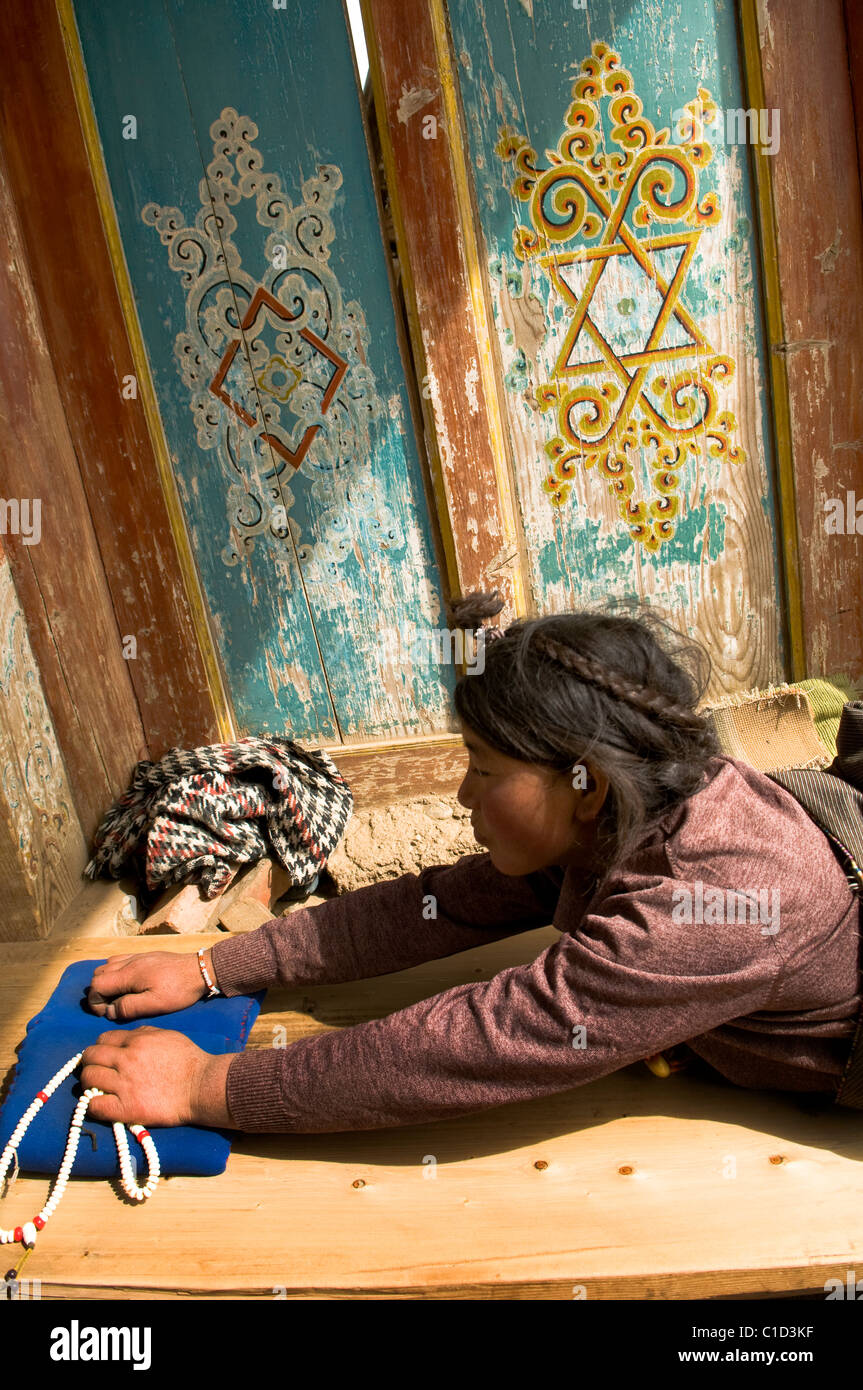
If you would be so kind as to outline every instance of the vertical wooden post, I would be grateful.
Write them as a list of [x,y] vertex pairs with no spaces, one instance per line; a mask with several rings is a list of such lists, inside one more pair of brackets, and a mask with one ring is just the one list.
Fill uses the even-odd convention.
[[362,0],[371,75],[415,357],[421,379],[424,412],[450,591],[458,596],[475,588],[498,588],[512,617],[526,613],[523,548],[502,418],[497,398],[490,317],[486,301],[443,5],[437,0],[415,0],[407,24],[401,0]]
[[780,398],[777,410],[796,496],[796,544],[803,647],[789,674],[822,675],[840,671],[857,678],[863,671],[863,613],[859,605],[861,532],[828,530],[828,502],[841,498],[846,516],[850,497],[863,504],[863,211],[849,61],[849,43],[841,0],[812,5],[806,0],[741,0],[742,27],[757,31],[763,87],[758,95],[765,108],[779,110],[781,136],[777,152],[770,158],[776,265],[772,275],[767,264],[766,302],[782,332],[771,334],[771,352],[782,368],[773,378],[787,394],[787,409]]
[[[97,540],[42,323],[37,297],[29,274],[30,262],[7,174],[5,155],[7,130],[0,130],[0,219],[6,235],[7,254],[0,258],[0,417],[3,421],[3,447],[0,453],[0,496],[17,505],[18,520],[4,508],[4,543],[39,675],[31,678],[41,680],[85,834],[91,834],[108,805],[125,788],[134,761],[146,755],[143,730],[130,678],[130,663],[125,661]],[[40,522],[25,534],[19,522],[24,501]]]
[[863,11],[858,0],[844,0],[844,15],[848,52],[848,63],[851,81],[856,130],[858,167],[861,185],[863,187]]
[[[146,365],[130,344],[90,160],[82,128],[58,8],[51,0],[36,0],[28,6],[0,6],[0,131],[7,161],[9,192],[20,219],[22,250],[44,339],[40,351],[53,377],[63,427],[35,445],[55,509],[64,508],[73,492],[79,494],[94,552],[102,571],[100,599],[114,626],[108,647],[88,641],[86,661],[94,667],[119,660],[132,701],[115,703],[103,687],[101,700],[112,729],[119,773],[112,765],[112,754],[103,751],[110,784],[127,783],[131,757],[160,756],[172,744],[204,743],[229,734],[227,715],[220,727],[216,689],[199,646],[192,600],[181,568],[146,412]],[[79,565],[84,552],[79,541],[73,551],[64,543],[52,557],[64,586],[58,593],[57,609],[68,619],[81,605]],[[71,746],[47,675],[46,686],[77,796],[87,799],[96,788],[96,768],[75,770],[82,751]],[[31,630],[46,620],[26,587],[18,587]],[[27,485],[16,473],[18,454],[6,457],[4,485],[16,492]],[[121,638],[136,637],[136,657],[123,660]],[[77,474],[75,481],[59,472],[57,452]],[[137,378],[136,396],[123,395],[124,381]],[[93,617],[94,591],[83,596]],[[81,803],[82,820],[92,819],[92,809]],[[55,633],[59,655],[64,656],[62,634]],[[74,513],[66,516],[67,541]]]

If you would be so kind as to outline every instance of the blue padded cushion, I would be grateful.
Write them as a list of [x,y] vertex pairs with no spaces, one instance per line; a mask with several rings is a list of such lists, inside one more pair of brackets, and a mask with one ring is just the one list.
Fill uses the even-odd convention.
[[[96,1042],[100,1034],[115,1029],[131,1030],[148,1025],[181,1032],[210,1054],[242,1051],[266,993],[200,1000],[188,1009],[118,1024],[91,1013],[85,997],[95,969],[103,960],[78,961],[67,968],[44,1008],[27,1025],[26,1035],[20,1047],[13,1081],[0,1113],[0,1152],[5,1146],[25,1110],[50,1079],[74,1055]],[[33,1119],[18,1149],[18,1158],[21,1171],[56,1175],[61,1165],[74,1107],[83,1093],[79,1067],[61,1085]],[[233,1131],[194,1126],[148,1127],[157,1147],[161,1174],[212,1175],[225,1171]],[[120,1176],[117,1149],[111,1125],[93,1121],[87,1113],[71,1176],[104,1177]],[[138,1143],[127,1133],[133,1168],[139,1178],[146,1174],[146,1161]]]

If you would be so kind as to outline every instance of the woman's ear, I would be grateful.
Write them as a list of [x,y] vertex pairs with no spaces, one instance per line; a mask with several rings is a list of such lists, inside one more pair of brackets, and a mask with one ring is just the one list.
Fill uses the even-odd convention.
[[609,781],[606,775],[592,763],[575,764],[573,768],[572,784],[578,794],[574,814],[579,821],[592,821],[600,812],[605,802],[609,786]]

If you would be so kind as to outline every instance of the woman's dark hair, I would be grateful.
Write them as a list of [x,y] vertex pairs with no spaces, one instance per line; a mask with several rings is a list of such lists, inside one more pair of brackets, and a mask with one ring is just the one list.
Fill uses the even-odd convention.
[[506,756],[570,775],[573,765],[589,760],[608,777],[609,791],[598,818],[597,872],[604,879],[655,826],[663,816],[701,788],[708,759],[721,751],[713,725],[695,711],[710,680],[710,654],[696,641],[685,637],[652,607],[627,603],[628,612],[618,612],[608,605],[513,622],[506,630],[480,627],[484,618],[498,614],[505,604],[495,592],[474,592],[449,608],[452,626],[484,634],[484,666],[459,678],[454,691],[455,710],[467,725]]

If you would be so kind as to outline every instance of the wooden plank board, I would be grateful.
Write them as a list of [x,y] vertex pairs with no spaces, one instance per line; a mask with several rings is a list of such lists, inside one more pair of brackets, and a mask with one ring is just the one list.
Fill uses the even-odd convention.
[[[863,1247],[863,1135],[854,1112],[809,1113],[793,1098],[676,1077],[661,1082],[641,1064],[546,1100],[495,1108],[456,1120],[377,1131],[322,1135],[237,1135],[225,1174],[209,1178],[174,1177],[162,1182],[152,1201],[131,1210],[105,1181],[73,1180],[24,1273],[42,1280],[42,1298],[349,1298],[694,1298],[822,1287],[826,1278],[843,1278]],[[384,1015],[444,989],[531,959],[558,935],[550,927],[376,980],[269,993],[249,1046],[268,1046]],[[6,1070],[26,1025],[71,961],[153,949],[152,940],[110,938],[61,943],[16,943],[0,947],[0,1048]],[[45,1179],[20,1177],[0,1216],[38,1209],[48,1187]],[[160,941],[160,949],[191,952],[215,939],[204,936]]]
[[[859,5],[849,5],[847,31],[840,0],[814,7],[805,0],[759,0],[757,8],[766,104],[781,109],[786,131],[775,160],[774,198],[783,338],[773,349],[785,359],[790,409],[789,429],[795,479],[806,668],[811,675],[843,671],[855,679],[863,669],[863,611],[859,602],[861,539],[863,532],[863,221],[858,140],[863,124],[863,22]],[[838,500],[841,530],[832,525],[830,499]],[[857,81],[853,91],[849,64]]]
[[860,181],[863,187],[863,12],[855,0],[844,0],[843,15],[848,47],[848,63],[851,86],[857,142],[857,156]]
[[425,3],[414,4],[411,25],[406,25],[401,0],[369,0],[365,8],[366,29],[374,36],[369,46],[370,67],[379,115],[382,145],[411,322],[414,354],[422,384],[434,454],[439,513],[445,526],[450,589],[458,595],[477,589],[499,588],[511,616],[524,613],[523,559],[504,446],[487,315],[474,240],[468,186],[459,131],[451,127],[447,97],[454,95],[452,74],[436,43],[432,7]]
[[[28,447],[4,450],[4,495],[18,495],[39,477],[46,511],[62,519],[62,531],[46,530],[44,562],[58,567],[57,580],[42,594],[15,574],[85,829],[91,831],[111,792],[123,791],[132,763],[139,757],[160,757],[169,746],[212,742],[219,733],[174,546],[145,419],[141,389],[133,399],[124,385],[135,371],[76,108],[56,5],[50,0],[39,0],[30,6],[0,6],[0,122],[22,234],[14,259],[32,282],[33,311],[18,322],[38,325],[45,370],[54,370],[50,391],[36,376],[36,410],[14,383],[22,362],[4,364],[15,409],[23,412]],[[79,703],[82,727],[74,719],[65,683],[51,672],[58,662],[74,669],[68,690],[75,692],[94,665],[110,715],[113,747],[98,749],[102,716]],[[82,659],[75,649],[82,601],[90,616],[89,659]],[[114,631],[107,635],[96,615],[104,603]],[[124,657],[124,636],[136,637],[135,659]],[[90,551],[96,554],[98,578],[90,577]],[[44,123],[43,138],[34,142],[31,131]],[[47,622],[51,628],[43,641],[35,632]],[[59,412],[36,436],[40,420]],[[75,563],[68,564],[73,535]],[[62,206],[75,214],[57,217]]]
[[427,644],[416,650],[390,633],[438,627],[443,605],[428,516],[428,500],[410,405],[352,54],[342,6],[325,0],[278,10],[251,0],[209,0],[204,25],[196,7],[117,6],[110,0],[75,0],[74,10],[124,251],[177,483],[240,733],[286,732],[316,741],[424,733],[450,727],[446,689],[454,675]]
[[349,784],[356,808],[376,802],[390,803],[401,798],[429,793],[455,793],[465,775],[467,752],[460,736],[454,736],[406,740],[396,748],[387,743],[350,745],[330,745],[326,749]]
[[[28,535],[10,528],[4,539],[17,595],[26,619],[30,643],[64,758],[84,835],[93,834],[107,804],[125,790],[132,765],[145,754],[144,733],[121,644],[90,511],[30,276],[27,248],[5,159],[11,112],[2,108],[0,135],[0,213],[8,250],[0,261],[0,418],[3,422],[3,447],[0,451],[0,492],[5,499],[27,500],[40,525]],[[0,80],[0,102],[9,97],[6,85]]]
[[[646,599],[707,644],[717,660],[710,695],[780,680],[785,672],[779,606],[777,531],[765,342],[758,295],[758,248],[747,144],[736,142],[728,113],[744,106],[734,6],[694,0],[681,11],[675,0],[638,0],[623,10],[552,0],[545,4],[452,0],[448,9],[496,332],[511,448],[534,599],[541,613],[620,596]],[[691,142],[682,134],[681,115],[705,91],[702,128]]]

